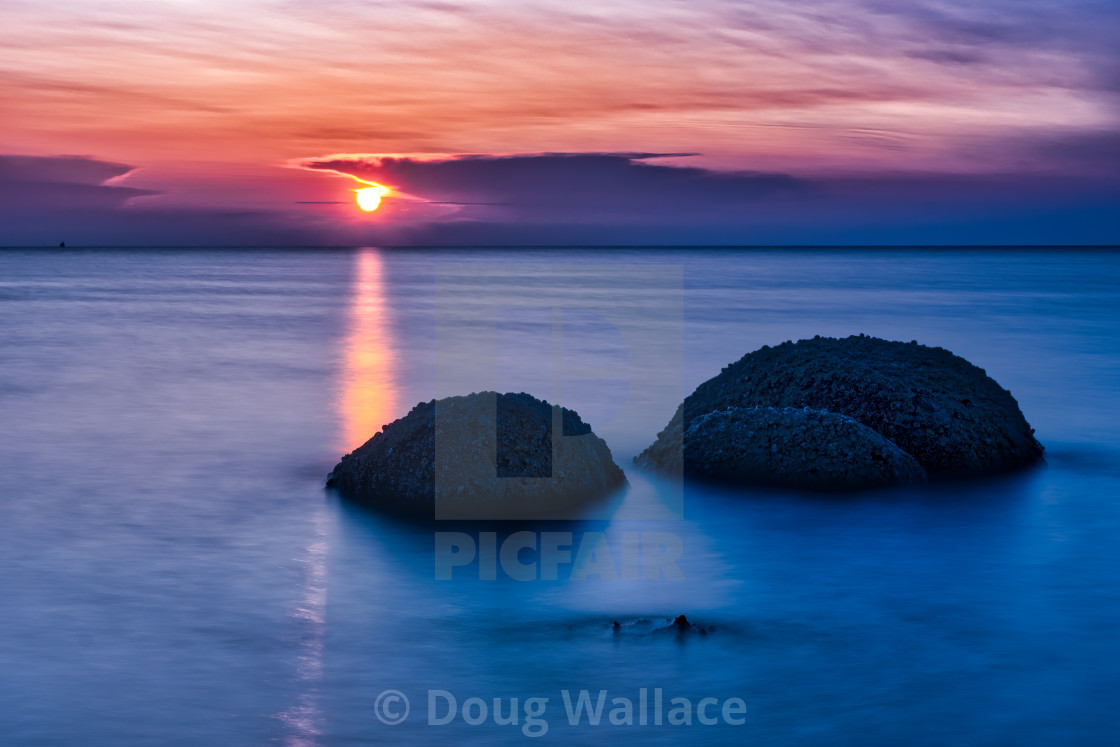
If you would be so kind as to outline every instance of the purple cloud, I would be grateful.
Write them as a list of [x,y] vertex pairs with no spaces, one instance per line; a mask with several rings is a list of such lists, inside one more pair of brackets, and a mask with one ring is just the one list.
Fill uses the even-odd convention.
[[784,199],[805,194],[810,185],[790,175],[746,172],[725,173],[696,168],[661,165],[650,160],[685,154],[622,153],[549,153],[511,156],[471,155],[432,160],[370,156],[337,156],[303,161],[304,168],[337,172],[381,183],[433,203],[503,208],[500,212],[508,219],[532,222],[562,220],[585,222],[713,220],[735,214],[761,202]]
[[[657,162],[657,153],[590,153],[463,157],[426,160],[355,155],[311,159],[303,165],[314,170],[345,173],[389,184],[410,197],[387,198],[381,211],[366,216],[331,201],[323,205],[290,204],[268,211],[128,206],[129,199],[151,193],[103,183],[130,170],[128,166],[68,157],[39,159],[0,157],[0,245],[49,245],[64,240],[71,245],[335,245],[553,245],[1120,244],[1120,187],[1111,175],[1056,176],[1042,171],[1009,175],[960,175],[898,174],[856,177],[808,177],[748,172],[726,173]],[[1105,133],[1086,139],[1021,145],[1025,152],[1081,161],[1116,157],[1116,139]]]
[[110,180],[130,173],[136,167],[79,156],[36,156],[0,155],[0,246],[28,246],[55,245],[62,240],[71,245],[212,245],[217,244],[282,245],[319,243],[326,234],[283,213],[187,209],[133,209],[128,201],[158,193],[148,190],[105,184]]
[[81,156],[38,157],[32,156],[0,155],[0,204],[5,212],[30,210],[48,215],[76,210],[116,208],[133,198],[156,194],[152,191],[116,186],[106,186],[105,182],[133,171],[132,166],[101,161]]

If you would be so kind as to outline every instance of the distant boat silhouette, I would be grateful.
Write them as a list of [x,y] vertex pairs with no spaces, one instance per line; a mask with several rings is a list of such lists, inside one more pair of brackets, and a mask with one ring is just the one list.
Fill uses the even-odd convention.
[[60,248],[64,248],[65,247],[65,243],[63,240],[59,245]]

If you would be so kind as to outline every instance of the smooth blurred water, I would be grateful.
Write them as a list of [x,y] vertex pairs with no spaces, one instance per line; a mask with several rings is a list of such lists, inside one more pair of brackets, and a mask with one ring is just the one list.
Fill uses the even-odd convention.
[[[364,250],[3,250],[0,260],[0,742],[13,745],[502,743],[525,740],[518,726],[426,725],[426,690],[442,688],[459,699],[548,697],[546,741],[793,745],[1115,745],[1120,679],[1120,253],[1066,250],[501,250]],[[836,499],[665,485],[633,471],[628,460],[651,441],[685,393],[749,350],[788,339],[859,332],[947,347],[981,366],[1015,395],[1048,451],[1045,468],[991,482]],[[681,579],[480,580],[477,564],[438,582],[433,569],[434,530],[484,531],[488,528],[413,526],[347,505],[324,493],[321,482],[338,457],[421,400],[483,388],[522,389],[576,408],[607,441],[632,480],[628,491],[580,521],[536,526],[546,531],[603,532],[616,551],[625,532],[667,532],[682,539]],[[741,697],[748,706],[745,726],[568,726],[560,693],[565,688],[637,699],[640,687],[690,699]],[[373,702],[388,687],[412,699],[412,716],[394,727],[377,720]],[[705,638],[656,629],[679,613],[716,629]]]

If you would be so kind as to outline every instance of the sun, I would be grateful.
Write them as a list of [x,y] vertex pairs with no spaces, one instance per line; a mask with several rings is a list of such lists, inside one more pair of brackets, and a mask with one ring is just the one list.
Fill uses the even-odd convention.
[[377,210],[381,202],[381,198],[391,193],[389,187],[359,179],[358,181],[371,186],[355,190],[357,204],[362,211],[371,212]]

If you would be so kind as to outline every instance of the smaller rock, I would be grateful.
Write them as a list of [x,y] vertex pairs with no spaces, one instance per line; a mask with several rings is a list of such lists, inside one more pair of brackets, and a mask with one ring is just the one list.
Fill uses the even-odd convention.
[[524,393],[483,392],[420,403],[404,417],[384,426],[382,431],[339,462],[325,484],[345,497],[384,509],[424,518],[453,519],[521,519],[553,516],[605,496],[626,483],[624,472],[614,463],[609,448],[574,411],[547,403]]

